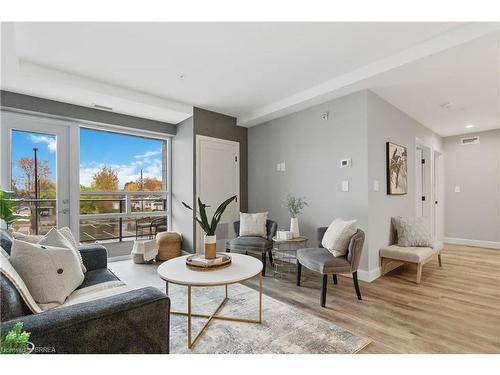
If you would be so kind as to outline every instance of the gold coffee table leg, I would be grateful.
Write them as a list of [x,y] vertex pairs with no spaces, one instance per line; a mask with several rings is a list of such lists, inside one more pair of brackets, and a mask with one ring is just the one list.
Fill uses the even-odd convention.
[[[225,295],[223,299],[211,315],[206,314],[192,313],[192,286],[187,286],[188,290],[187,312],[171,311],[171,314],[178,315],[187,316],[188,320],[188,339],[187,337],[188,348],[191,349],[204,332],[209,325],[214,319],[247,323],[261,324],[263,315],[263,278],[261,274],[259,274],[259,304],[258,319],[246,319],[217,315],[228,299],[228,284],[225,285]],[[192,339],[192,317],[207,318],[207,320],[196,336]],[[167,293],[168,291],[168,282],[167,284]]]

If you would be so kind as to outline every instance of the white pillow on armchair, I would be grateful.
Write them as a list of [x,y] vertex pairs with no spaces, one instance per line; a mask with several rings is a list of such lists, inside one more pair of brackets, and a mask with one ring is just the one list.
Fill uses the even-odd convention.
[[357,221],[355,220],[345,221],[341,219],[335,219],[329,226],[324,235],[321,243],[323,247],[327,249],[335,257],[339,257],[343,256],[347,253],[349,244],[352,236],[357,232]]
[[267,236],[267,228],[266,224],[267,222],[268,212],[258,213],[248,214],[250,213],[240,213],[240,227],[239,236],[256,236],[266,238]]

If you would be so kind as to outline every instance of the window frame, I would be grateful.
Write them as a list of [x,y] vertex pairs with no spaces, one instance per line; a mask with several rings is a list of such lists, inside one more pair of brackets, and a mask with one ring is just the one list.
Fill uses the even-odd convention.
[[[72,223],[74,227],[75,238],[80,238],[80,221],[96,217],[109,218],[116,218],[121,216],[118,214],[110,214],[80,215],[80,208],[80,129],[87,129],[115,133],[119,134],[153,139],[163,141],[166,145],[166,149],[162,156],[163,158],[163,178],[166,178],[166,189],[157,193],[165,193],[167,205],[167,210],[160,213],[167,215],[168,230],[172,231],[172,142],[173,135],[162,133],[107,124],[90,123],[82,121],[75,121],[74,133],[70,135],[70,141],[77,146],[70,151],[77,156],[73,157],[78,165],[78,168],[73,168],[77,171],[75,191],[76,189],[78,194],[71,194],[74,198],[72,201],[72,212],[78,212],[78,214],[71,217]],[[148,216],[141,213],[133,213],[127,217],[141,217]],[[123,194],[125,192],[116,192],[115,194]],[[160,216],[162,214],[155,214]]]

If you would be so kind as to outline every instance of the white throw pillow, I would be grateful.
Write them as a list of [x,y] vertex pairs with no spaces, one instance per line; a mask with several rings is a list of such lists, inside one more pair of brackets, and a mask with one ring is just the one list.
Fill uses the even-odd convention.
[[36,302],[40,304],[45,303],[64,303],[65,299],[83,282],[84,276],[78,259],[71,248],[53,247],[40,244],[33,244],[14,239],[12,244],[10,262],[14,268],[21,277]]
[[83,260],[80,253],[78,249],[78,245],[69,227],[65,227],[60,229],[53,228],[37,243],[44,245],[56,247],[60,247],[69,248],[73,250],[80,263],[83,273],[88,272],[87,271],[83,263]]
[[326,231],[323,237],[322,242],[322,246],[332,253],[334,257],[339,257],[343,256],[347,253],[349,244],[352,236],[356,233],[357,229],[357,220],[344,221],[341,219],[335,219],[330,225]]
[[258,213],[248,214],[250,213],[240,213],[240,231],[239,236],[258,236],[266,238],[267,236],[267,231],[266,224],[267,220],[268,212]]
[[19,232],[13,231],[11,233],[13,238],[19,240],[26,242],[33,243],[37,243],[44,237],[41,235],[30,235]]

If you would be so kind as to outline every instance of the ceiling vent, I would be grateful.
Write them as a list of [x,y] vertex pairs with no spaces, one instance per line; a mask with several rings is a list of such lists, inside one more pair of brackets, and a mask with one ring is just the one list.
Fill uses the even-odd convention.
[[477,144],[479,143],[479,136],[472,136],[474,137],[461,138],[461,143],[462,145]]

